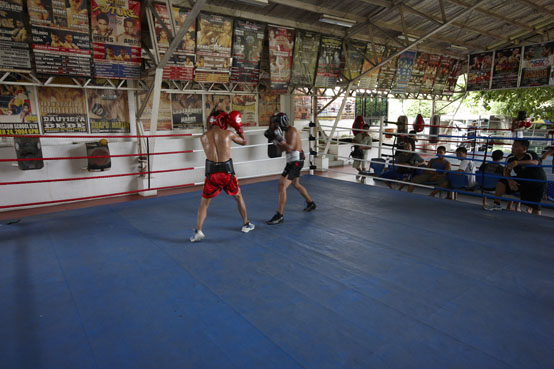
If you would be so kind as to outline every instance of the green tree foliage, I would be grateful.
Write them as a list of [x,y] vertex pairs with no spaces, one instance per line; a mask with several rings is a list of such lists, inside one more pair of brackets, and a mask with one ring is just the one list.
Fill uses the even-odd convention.
[[476,104],[481,104],[487,110],[494,114],[502,114],[515,117],[520,110],[526,111],[527,116],[541,117],[550,121],[554,121],[554,87],[537,87],[535,88],[514,89],[506,90],[497,90],[473,92],[469,98]]

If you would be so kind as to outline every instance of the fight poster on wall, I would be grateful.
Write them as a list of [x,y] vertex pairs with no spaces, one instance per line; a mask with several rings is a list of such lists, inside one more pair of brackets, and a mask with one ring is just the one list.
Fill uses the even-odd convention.
[[87,132],[87,113],[84,89],[68,88],[38,87],[38,92],[39,108],[43,129],[43,133],[71,133],[76,132],[83,133]]
[[[184,36],[179,45],[163,70],[163,80],[193,80],[194,74],[195,52],[195,22],[193,22]],[[156,36],[157,47],[161,58],[170,46],[168,31],[173,35],[177,32],[185,21],[189,11],[183,8],[173,7],[173,16],[176,26],[176,32],[173,32],[170,18],[165,4],[154,3],[154,7],[167,29],[167,30],[159,23],[157,18],[154,19],[154,28]]]
[[495,51],[493,72],[491,89],[495,89],[516,88],[518,84],[522,47],[514,47]]
[[292,60],[294,37],[294,29],[284,27],[270,26],[268,27],[269,35],[269,47],[270,69],[270,87],[273,93],[286,93],[291,77]]
[[232,18],[217,15],[199,14],[198,18],[196,61],[195,81],[199,82],[216,83],[228,83],[230,79],[230,63],[232,39],[233,22]]
[[15,135],[40,134],[36,112],[36,108],[33,102],[33,97],[30,89],[24,86],[8,85],[0,85],[0,134]]
[[317,60],[321,37],[320,34],[298,30],[296,33],[293,57],[293,63],[291,81],[292,86],[312,86],[314,82]]
[[[157,131],[172,131],[172,120],[171,101],[170,94],[166,93],[162,91],[160,96],[158,116],[157,125]],[[152,114],[152,95],[151,95],[141,117],[139,121],[143,126],[145,132],[148,132],[150,129],[150,125]],[[140,94],[142,95],[138,95],[138,106],[141,107],[146,96],[145,94]]]
[[312,117],[312,97],[308,96],[294,96],[295,112],[295,120],[310,120]]
[[407,92],[412,93],[419,93],[420,91],[424,75],[425,75],[426,66],[430,55],[422,52],[418,52],[415,59],[411,74],[410,79],[407,90]]
[[269,126],[270,119],[272,115],[281,111],[280,96],[281,95],[275,94],[260,93],[259,97],[258,112],[258,126]]
[[549,42],[547,43],[543,43],[525,46],[524,49],[520,87],[543,86],[548,85],[549,83],[550,72],[554,63],[554,42]]
[[228,114],[231,110],[231,95],[215,94],[207,94],[209,95],[204,95],[205,97],[204,113],[206,118],[216,111],[222,111]]
[[90,133],[130,133],[130,126],[128,104],[128,96],[127,91],[91,89],[90,89],[87,92],[89,111]]
[[443,91],[443,95],[452,95],[454,92],[457,85],[457,81],[462,72],[462,67],[463,61],[459,59],[453,59],[450,68],[449,74],[447,78],[445,87]]
[[476,91],[489,89],[490,85],[492,70],[492,65],[493,51],[473,54],[469,54],[468,74],[468,79],[466,87],[467,91]]
[[439,65],[433,86],[433,94],[438,95],[442,95],[450,72],[453,59],[447,56],[441,56],[440,60]]
[[182,129],[203,128],[203,122],[202,95],[198,94],[171,94],[172,106],[172,111],[173,129]]
[[36,70],[38,74],[73,76],[91,76],[91,61],[88,2],[87,0],[69,0],[65,1],[53,0],[27,0],[28,13],[30,18],[32,41],[32,48],[34,52]]
[[234,95],[232,98],[232,109],[240,112],[242,116],[242,126],[257,126],[256,95]]
[[99,78],[122,79],[140,79],[141,55],[140,32],[141,28],[140,15],[140,2],[135,0],[91,0],[92,45],[93,49],[94,71],[94,77]]
[[265,25],[241,20],[235,20],[233,54],[233,61],[231,71],[231,82],[238,83],[258,84],[259,79],[261,58],[264,38]]
[[[366,57],[363,64],[362,69],[362,74],[369,70],[380,63],[381,63],[383,54],[385,50],[385,47],[381,45],[376,45],[369,43],[366,49]],[[377,86],[378,77],[380,72],[380,66],[362,77],[359,81],[358,88],[371,89],[375,89]]]
[[[377,89],[381,91],[390,91],[390,90],[395,79],[397,69],[397,65],[398,55],[386,63],[380,68],[380,72],[378,78]],[[394,49],[388,49],[382,59],[387,59],[391,55],[392,55],[397,51]]]
[[426,94],[431,93],[433,89],[434,82],[437,74],[440,62],[441,56],[434,54],[430,54],[427,61],[423,78],[421,82],[421,87],[420,92]]
[[397,67],[396,80],[393,86],[392,91],[394,93],[405,93],[407,89],[416,55],[416,51],[407,51],[399,55],[397,62]]
[[352,79],[358,77],[361,73],[362,68],[364,60],[364,56],[366,49],[365,43],[352,41],[347,44],[346,51],[346,55],[343,73],[348,79]]
[[317,87],[335,87],[339,78],[340,68],[340,61],[342,45],[342,40],[335,38],[323,36],[321,42],[320,53],[314,86]]
[[29,47],[27,41],[27,30],[24,23],[23,4],[23,0],[0,0],[0,71],[27,72],[31,72],[31,63]]

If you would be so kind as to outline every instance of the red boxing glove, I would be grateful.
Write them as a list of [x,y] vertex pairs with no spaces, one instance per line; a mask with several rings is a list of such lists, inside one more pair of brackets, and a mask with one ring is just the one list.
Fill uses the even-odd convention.
[[532,122],[528,121],[523,122],[525,123],[525,128],[530,128],[532,124]]
[[230,126],[234,128],[237,134],[241,135],[243,134],[242,125],[242,117],[240,112],[236,111],[231,111],[227,116],[227,122],[228,126]]
[[518,128],[522,129],[525,128],[525,121],[519,121],[518,126]]

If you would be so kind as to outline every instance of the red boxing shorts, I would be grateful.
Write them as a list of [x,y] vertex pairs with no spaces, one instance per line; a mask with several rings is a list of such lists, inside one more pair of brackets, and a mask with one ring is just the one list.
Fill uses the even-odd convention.
[[204,198],[215,198],[220,192],[222,188],[228,195],[233,196],[237,195],[239,188],[238,182],[234,174],[221,172],[216,173],[212,173],[205,176],[204,186],[202,196]]

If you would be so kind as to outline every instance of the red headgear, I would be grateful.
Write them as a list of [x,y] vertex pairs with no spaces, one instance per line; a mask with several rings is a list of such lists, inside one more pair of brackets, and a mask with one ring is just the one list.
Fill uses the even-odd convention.
[[214,125],[217,126],[222,129],[225,130],[227,129],[227,123],[226,121],[227,115],[225,112],[221,111],[216,111],[211,114],[208,119],[208,124],[212,126]]
[[227,124],[235,129],[235,131],[239,134],[243,133],[242,132],[242,116],[240,112],[238,111],[231,111],[227,116]]

